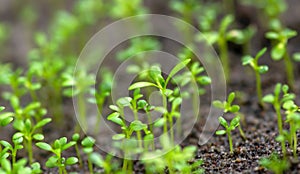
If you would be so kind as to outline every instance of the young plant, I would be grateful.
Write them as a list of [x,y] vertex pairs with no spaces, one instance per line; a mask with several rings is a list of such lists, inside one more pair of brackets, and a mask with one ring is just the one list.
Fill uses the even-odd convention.
[[240,122],[240,116],[235,116],[230,122],[229,126],[227,122],[223,117],[219,117],[219,119],[218,119],[220,123],[225,129],[226,130],[220,130],[216,131],[216,135],[222,135],[227,134],[229,143],[230,151],[231,155],[234,151],[233,150],[233,145],[232,141],[231,132],[232,131],[237,127],[239,126]]
[[[281,108],[283,104],[287,101],[292,100],[296,97],[295,96],[293,93],[288,93],[289,87],[286,85],[282,85],[281,83],[277,83],[274,89],[274,94],[270,94],[266,95],[263,99],[264,102],[272,104],[276,112],[277,118],[278,128],[279,132],[279,136],[284,136],[282,119]],[[281,145],[284,157],[285,155],[286,157],[286,150],[285,141],[281,141]],[[283,93],[283,94],[281,98],[281,93]]]
[[[239,113],[240,108],[239,105],[233,105],[232,102],[233,102],[235,98],[235,94],[236,93],[232,92],[228,95],[228,97],[227,101],[224,101],[222,102],[218,100],[214,101],[213,102],[214,107],[222,109],[224,113],[231,113],[235,115],[235,117],[240,117],[241,123],[244,123],[245,126],[245,119],[243,114]],[[240,134],[245,141],[246,139],[246,137],[244,132],[241,127],[241,124],[238,124],[238,126]]]
[[296,36],[297,34],[297,32],[293,30],[287,28],[277,31],[270,31],[266,33],[266,38],[270,39],[272,42],[273,40],[273,44],[271,52],[271,58],[276,61],[283,59],[285,64],[285,68],[288,85],[289,85],[293,90],[295,86],[294,85],[295,80],[294,79],[294,69],[293,64],[291,60],[287,45],[288,44],[288,40]]
[[263,106],[262,97],[261,77],[260,75],[266,73],[268,70],[268,66],[266,65],[258,65],[258,61],[261,56],[265,53],[267,49],[266,48],[262,48],[264,49],[260,50],[254,58],[249,55],[243,57],[242,62],[243,66],[250,65],[253,69],[255,73],[256,81],[256,90],[260,105]]
[[4,158],[0,159],[0,174],[13,174],[17,173],[28,174],[41,174],[42,172],[40,164],[36,162],[34,163],[29,167],[26,166],[27,160],[24,158],[21,159],[17,161],[16,162],[14,165],[11,164],[8,159]]
[[[16,132],[12,137],[12,141],[13,145],[12,146],[9,142],[2,140],[1,139],[0,143],[3,147],[3,150],[1,151],[2,157],[3,157],[7,158],[10,154],[12,161],[11,165],[14,166],[16,162],[17,154],[18,150],[23,149],[23,145],[22,145],[24,138],[22,133]],[[9,150],[9,154],[8,152]]]
[[65,174],[67,173],[66,168],[66,166],[77,164],[78,160],[76,157],[70,157],[66,158],[62,156],[62,153],[67,149],[75,145],[77,143],[73,141],[69,142],[67,142],[67,138],[66,137],[62,137],[62,138],[55,140],[53,144],[51,145],[44,142],[40,142],[36,143],[36,146],[46,151],[52,152],[54,155],[47,159],[46,166],[50,168],[57,167],[58,167],[59,171],[59,174]]
[[80,135],[77,133],[75,133],[74,135],[73,133],[72,140],[73,141],[77,143],[73,146],[75,146],[76,154],[77,157],[79,162],[79,167],[82,167],[83,165],[82,158],[80,153],[78,143],[79,145]]
[[93,168],[93,164],[91,160],[92,155],[94,150],[93,147],[95,143],[95,139],[92,139],[94,138],[87,136],[89,137],[84,138],[81,142],[82,148],[83,146],[83,151],[88,157],[88,163],[89,173],[92,174],[94,173]]
[[272,153],[269,157],[260,159],[259,162],[259,164],[269,170],[270,170],[276,174],[283,174],[290,166],[289,162],[285,159],[280,159],[278,154]]
[[16,122],[15,126],[18,131],[23,135],[25,142],[24,140],[24,144],[27,149],[27,151],[29,159],[29,163],[32,164],[33,162],[32,140],[40,141],[44,139],[44,138],[43,134],[37,132],[41,129],[41,128],[50,122],[51,122],[51,118],[46,118],[40,121],[35,124],[34,125],[30,119],[26,119],[23,123],[23,121],[20,121]]
[[[170,97],[173,92],[173,91],[167,88],[168,85],[174,75],[176,74],[186,66],[186,65],[192,60],[188,59],[183,61],[178,64],[171,70],[166,79],[163,78],[160,68],[156,67],[151,68],[150,71],[150,75],[151,77],[154,82],[145,82],[147,81],[133,83],[129,88],[129,90],[134,90],[139,88],[150,87],[155,87],[159,89],[161,96],[162,94],[163,112],[163,116],[160,120],[160,122],[163,122],[163,130],[166,135],[168,132],[168,126],[169,124],[171,128],[173,124],[173,115],[168,114],[168,106],[167,108],[168,97]],[[173,135],[173,130],[170,130],[171,134],[171,140],[173,143],[174,138]]]
[[300,129],[300,112],[299,114],[300,108],[291,100],[289,100],[284,102],[283,107],[285,109],[286,119],[287,117],[286,122],[289,123],[290,135],[290,146],[292,147],[293,151],[293,155],[296,160],[297,157],[297,149],[298,143],[297,139],[298,139],[296,132]]

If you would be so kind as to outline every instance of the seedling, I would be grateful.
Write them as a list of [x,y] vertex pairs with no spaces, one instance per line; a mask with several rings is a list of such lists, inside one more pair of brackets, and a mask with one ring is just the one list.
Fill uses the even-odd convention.
[[[233,92],[231,92],[228,97],[227,101],[224,101],[222,102],[218,100],[214,101],[213,102],[214,107],[222,109],[224,113],[231,113],[235,115],[235,117],[239,117],[242,119],[240,119],[242,123],[245,123],[245,119],[243,114],[239,113],[240,108],[239,105],[233,105],[232,102],[234,101],[235,97],[235,93]],[[238,124],[238,126],[240,134],[245,141],[246,139],[246,137],[244,132],[241,127],[241,124]]]
[[62,138],[55,140],[53,144],[51,145],[44,142],[40,142],[36,143],[36,146],[46,151],[52,152],[54,155],[47,159],[46,166],[50,168],[57,167],[58,167],[59,171],[59,174],[65,174],[67,173],[66,168],[66,166],[76,164],[78,161],[79,160],[75,157],[68,157],[67,159],[64,157],[62,157],[62,153],[67,149],[75,145],[77,143],[73,141],[72,141],[68,143],[66,137],[62,137]]
[[30,167],[26,167],[27,160],[24,158],[23,158],[19,160],[13,165],[5,158],[2,158],[0,162],[0,174],[12,174],[16,173],[29,174],[38,174],[42,173],[41,167],[39,163],[33,163]]
[[218,119],[220,123],[225,129],[226,130],[220,130],[216,131],[216,135],[222,135],[227,134],[230,148],[230,153],[231,153],[235,152],[233,150],[232,138],[231,135],[231,131],[232,131],[237,127],[239,126],[240,122],[240,118],[239,116],[235,116],[231,121],[229,125],[228,126],[227,122],[223,117],[219,117],[219,119]]
[[[168,89],[167,88],[168,85],[173,76],[176,74],[186,66],[190,61],[190,59],[187,59],[176,65],[170,72],[167,78],[165,80],[162,76],[161,71],[158,67],[153,67],[150,71],[150,75],[152,79],[155,82],[137,82],[133,84],[129,87],[129,90],[134,90],[139,88],[150,87],[154,87],[158,88],[162,96],[163,108],[163,117],[158,121],[163,122],[163,130],[167,135],[168,122],[171,128],[173,124],[173,119],[172,115],[168,114],[167,99],[173,92],[172,90]],[[170,130],[171,134],[171,141],[173,142],[174,139],[173,134],[173,130],[174,129]]]
[[297,140],[298,138],[296,133],[298,132],[296,131],[300,129],[300,112],[299,114],[300,108],[291,100],[289,100],[284,102],[283,107],[286,110],[285,113],[287,116],[286,122],[289,123],[290,127],[290,146],[292,146],[293,151],[293,155],[296,160],[297,157],[297,147],[298,145]]
[[280,159],[278,155],[274,153],[270,155],[270,157],[260,159],[259,164],[269,170],[270,170],[276,174],[283,174],[290,166],[289,162],[285,159]]
[[80,153],[78,143],[79,145],[80,135],[78,133],[74,133],[76,134],[73,134],[72,139],[72,141],[76,142],[75,146],[74,144],[75,148],[77,157],[79,162],[79,166],[82,167],[83,165],[82,158]]
[[[217,43],[219,50],[220,58],[224,69],[224,73],[227,81],[231,80],[230,79],[230,74],[229,67],[230,65],[228,51],[228,47],[226,35],[227,35],[227,30],[230,25],[233,22],[234,18],[232,15],[226,15],[222,20],[218,31],[209,31],[204,33],[205,38],[209,40],[207,41],[211,44],[213,44]],[[198,35],[200,36],[199,40],[203,39],[202,35]]]
[[12,166],[14,166],[16,162],[17,154],[18,150],[23,149],[23,145],[22,145],[24,138],[23,139],[23,134],[18,132],[13,135],[12,138],[13,145],[12,146],[9,142],[2,140],[1,139],[0,144],[5,148],[0,152],[2,157],[7,158],[9,155],[8,150],[10,153],[10,154],[12,161]]
[[268,70],[268,66],[266,65],[258,65],[258,61],[261,56],[265,53],[267,49],[265,48],[263,48],[263,49],[259,51],[255,57],[255,58],[252,57],[248,55],[244,57],[243,56],[242,63],[244,65],[250,65],[253,69],[255,71],[256,83],[256,87],[257,95],[259,100],[259,104],[262,106],[263,106],[262,97],[261,77],[260,75],[266,73]]
[[87,153],[88,159],[88,163],[89,173],[93,174],[94,173],[93,170],[93,164],[91,160],[91,154],[92,156],[94,149],[93,151],[93,147],[95,143],[95,139],[94,139],[91,137],[88,137],[84,138],[81,142],[81,144],[83,148],[83,151],[86,155]]
[[[274,94],[270,94],[266,95],[263,99],[264,102],[272,104],[275,110],[277,115],[277,119],[278,125],[279,135],[284,136],[283,129],[282,118],[281,111],[281,107],[286,101],[293,100],[295,97],[296,96],[292,93],[288,93],[289,88],[287,85],[283,85],[279,83],[277,83],[274,89]],[[284,156],[286,156],[286,151],[285,142],[283,141],[281,141],[281,145]],[[283,95],[281,98],[281,93],[283,93]]]
[[27,118],[24,122],[22,121],[17,121],[15,124],[15,128],[22,133],[23,136],[25,141],[24,140],[24,144],[27,149],[27,151],[29,159],[29,163],[32,164],[33,160],[32,142],[33,140],[40,141],[44,139],[44,138],[43,134],[37,133],[39,129],[50,122],[51,122],[51,118],[46,118],[38,122],[34,125],[32,123],[29,118],[28,120]]
[[291,60],[290,56],[288,52],[287,43],[288,45],[288,40],[296,36],[297,34],[297,32],[293,30],[287,28],[277,31],[271,31],[266,33],[266,37],[274,42],[273,45],[271,52],[271,58],[276,61],[283,59],[285,64],[285,68],[288,84],[293,90],[295,86],[294,85],[295,80],[294,79],[294,69],[293,64]]

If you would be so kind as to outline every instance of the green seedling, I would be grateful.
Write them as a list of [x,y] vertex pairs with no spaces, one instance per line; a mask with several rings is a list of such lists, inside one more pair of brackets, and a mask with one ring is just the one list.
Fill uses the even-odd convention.
[[1,139],[0,143],[3,147],[3,150],[0,152],[2,157],[7,158],[10,154],[12,161],[11,166],[14,166],[16,162],[17,154],[18,150],[23,149],[23,145],[22,145],[24,138],[22,133],[16,132],[12,137],[12,141],[13,145],[12,146],[9,142],[2,140]]
[[44,138],[43,134],[39,133],[37,131],[50,122],[51,122],[51,118],[46,118],[40,121],[35,124],[34,125],[30,119],[23,120],[25,121],[16,121],[14,125],[15,125],[16,130],[20,131],[20,132],[23,136],[25,141],[23,142],[25,146],[27,149],[27,151],[29,159],[29,163],[32,164],[33,162],[32,140],[38,141],[40,141],[44,139]]
[[137,82],[133,84],[129,87],[129,90],[134,90],[140,88],[151,87],[155,87],[159,89],[160,93],[162,96],[162,104],[163,102],[162,110],[163,116],[162,118],[158,120],[158,122],[163,123],[163,129],[164,133],[168,134],[168,125],[169,123],[171,130],[170,129],[171,139],[172,143],[174,139],[174,133],[171,125],[173,125],[173,115],[168,114],[168,106],[167,108],[168,97],[174,92],[166,87],[168,86],[168,85],[174,75],[176,74],[185,67],[190,61],[190,59],[187,59],[176,65],[170,72],[167,78],[165,80],[163,77],[161,71],[158,67],[153,67],[150,71],[150,75],[153,81],[154,82],[145,82],[147,81],[141,82]]
[[17,173],[28,174],[41,174],[42,172],[40,164],[36,162],[36,163],[31,164],[31,166],[30,167],[26,167],[27,160],[24,158],[23,158],[19,160],[13,165],[11,165],[11,163],[6,158],[2,158],[0,162],[0,174],[13,174]]
[[93,168],[93,164],[91,160],[91,156],[92,156],[94,150],[93,147],[95,143],[95,139],[94,139],[91,137],[88,137],[84,138],[81,142],[82,148],[83,146],[83,151],[88,157],[88,163],[89,173],[92,174],[94,173]]
[[[283,129],[282,117],[281,110],[282,105],[287,101],[293,100],[295,97],[296,96],[292,93],[290,93],[288,92],[289,88],[287,85],[283,85],[279,83],[277,83],[274,89],[274,94],[270,94],[266,95],[263,99],[264,102],[272,104],[276,112],[278,125],[279,134],[280,136],[284,136]],[[281,145],[284,156],[286,156],[286,151],[285,142],[283,141],[281,141]],[[281,98],[281,93],[283,93],[282,96]]]
[[46,151],[52,152],[54,155],[47,159],[46,166],[50,168],[57,167],[58,167],[59,171],[59,174],[65,174],[67,173],[66,168],[66,166],[68,166],[76,164],[78,161],[79,160],[75,157],[70,157],[66,158],[62,156],[62,153],[69,148],[75,145],[77,143],[73,141],[69,142],[67,142],[67,138],[66,137],[62,137],[62,138],[55,140],[53,144],[51,145],[47,143],[43,142],[40,142],[36,143],[36,146]]
[[93,97],[88,99],[89,102],[92,103],[96,104],[98,108],[98,115],[94,132],[95,132],[96,135],[99,132],[101,119],[104,105],[108,98],[111,92],[112,87],[112,83],[113,75],[110,71],[105,69],[101,72],[102,76],[101,82],[99,85],[97,90],[90,90],[91,94]]
[[227,40],[236,44],[241,45],[242,45],[243,50],[242,50],[243,55],[249,54],[251,49],[251,47],[250,49],[251,40],[256,32],[256,28],[252,27],[254,26],[250,26],[244,29],[235,29],[228,31],[228,32],[226,36]]
[[269,69],[267,65],[258,65],[258,61],[261,56],[265,53],[267,49],[266,48],[262,48],[264,49],[260,50],[254,58],[253,57],[248,55],[244,57],[243,56],[242,62],[243,66],[250,65],[253,69],[255,73],[256,81],[256,90],[259,102],[260,105],[263,106],[262,97],[261,77],[260,75],[266,73],[268,70]]
[[[244,115],[240,113],[239,112],[240,108],[239,105],[235,105],[231,103],[235,100],[235,94],[236,93],[232,92],[228,95],[228,97],[227,101],[224,101],[222,102],[218,100],[214,101],[213,102],[214,107],[222,109],[224,113],[231,113],[235,115],[235,117],[240,117],[241,122],[245,124],[244,125],[246,124],[245,121]],[[238,125],[238,126],[240,134],[245,141],[246,139],[246,137],[244,132],[241,127],[241,124]]]
[[[77,96],[77,100],[78,112],[79,116],[78,117],[81,124],[81,128],[86,131],[87,127],[86,112],[85,95],[91,90],[91,86],[95,84],[95,77],[93,74],[89,74],[84,70],[80,70],[76,72],[78,73],[74,75],[71,74],[66,72],[63,76],[64,80],[62,86],[68,88],[64,89],[64,95],[71,97]],[[79,132],[80,127],[78,123],[75,129],[77,133],[78,132]]]
[[280,159],[279,155],[274,153],[269,156],[270,157],[260,159],[259,164],[269,170],[270,170],[276,174],[283,174],[290,166],[289,162],[285,159]]
[[240,118],[239,116],[235,116],[231,121],[229,125],[228,124],[226,120],[222,117],[219,117],[219,121],[221,125],[226,129],[224,130],[220,130],[216,131],[216,135],[222,135],[227,134],[230,148],[230,153],[231,153],[235,152],[233,150],[233,145],[232,141],[231,132],[232,131],[237,127],[239,126],[240,122]]
[[83,165],[83,163],[82,158],[80,153],[78,143],[79,145],[80,135],[78,133],[74,133],[76,134],[73,134],[72,139],[72,141],[76,142],[75,146],[74,144],[75,148],[77,157],[79,162],[79,166],[82,167]]
[[[201,173],[205,172],[200,168],[200,165],[204,162],[201,160],[199,160],[191,164],[187,163],[192,160],[193,160],[195,151],[196,151],[196,147],[194,146],[188,146],[184,148],[182,148],[179,146],[174,146],[173,143],[170,143],[170,139],[165,135],[160,138],[160,141],[162,145],[163,151],[161,150],[157,150],[153,152],[144,152],[141,158],[143,164],[144,163],[146,167],[146,172],[147,174],[154,173],[165,173],[165,169],[167,168],[168,169],[168,173],[172,174],[179,173]],[[167,152],[167,153],[163,155],[160,155],[164,152],[162,151]]]
[[291,100],[289,100],[284,102],[283,107],[285,109],[286,119],[287,117],[286,122],[289,123],[290,127],[290,146],[292,146],[293,151],[293,155],[296,160],[297,157],[297,149],[298,143],[297,139],[298,139],[296,132],[300,129],[300,112],[299,114],[300,108]]
[[[208,43],[213,44],[217,43],[217,44],[219,48],[220,58],[223,66],[226,79],[228,81],[230,80],[230,76],[229,66],[230,66],[228,49],[227,36],[226,38],[228,28],[232,23],[234,19],[235,18],[231,15],[226,15],[222,20],[218,31],[209,31],[204,33],[205,38],[208,40]],[[203,39],[203,36],[201,35],[200,34],[198,39]]]
[[295,86],[294,85],[295,80],[294,79],[294,69],[293,64],[291,60],[287,45],[288,44],[288,40],[296,36],[297,34],[297,32],[293,30],[286,28],[278,31],[270,31],[266,33],[266,38],[271,39],[269,40],[273,41],[273,44],[271,52],[271,58],[276,61],[283,59],[285,64],[285,68],[287,79],[288,84],[293,90]]
[[104,169],[104,173],[107,174],[113,173],[112,172],[112,171],[116,172],[118,171],[117,167],[119,167],[117,162],[112,161],[113,157],[111,154],[108,154],[104,160],[101,155],[99,153],[95,152],[94,152],[92,153],[91,153],[90,157],[90,161],[95,165]]

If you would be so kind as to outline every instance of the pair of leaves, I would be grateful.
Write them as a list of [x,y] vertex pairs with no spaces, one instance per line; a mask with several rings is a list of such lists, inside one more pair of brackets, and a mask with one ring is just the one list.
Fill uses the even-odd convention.
[[237,127],[239,126],[240,122],[240,116],[235,116],[237,117],[234,117],[231,121],[229,125],[228,124],[226,120],[222,117],[219,117],[219,123],[227,130],[220,130],[216,131],[216,134],[219,135],[223,135],[227,133],[228,131],[232,131],[233,130]]

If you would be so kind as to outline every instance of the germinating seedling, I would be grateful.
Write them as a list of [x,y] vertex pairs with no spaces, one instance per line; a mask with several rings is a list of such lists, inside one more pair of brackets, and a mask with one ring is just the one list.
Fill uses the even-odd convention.
[[[217,100],[213,102],[214,107],[222,109],[224,113],[230,113],[235,114],[236,117],[241,117],[241,121],[243,120],[242,124],[243,122],[244,124],[245,120],[244,116],[240,113],[239,112],[240,108],[239,105],[235,105],[231,103],[235,100],[235,94],[236,93],[232,92],[228,95],[228,97],[227,101],[223,101],[223,102]],[[245,141],[246,138],[245,134],[241,127],[241,124],[238,125],[238,126],[240,134]]]
[[2,111],[6,108],[2,106],[0,106],[0,126],[6,126],[12,122],[14,118],[13,119],[14,113],[10,112],[3,112],[2,114]]
[[216,135],[222,135],[227,134],[230,148],[230,153],[231,153],[235,152],[233,150],[232,138],[231,135],[231,131],[232,131],[237,127],[239,126],[240,122],[240,118],[239,116],[235,116],[231,121],[229,125],[228,124],[227,122],[223,117],[219,117],[219,121],[221,125],[226,129],[224,130],[220,130],[216,131]]
[[280,159],[279,155],[274,153],[272,153],[269,157],[260,159],[259,164],[269,170],[270,170],[276,174],[283,174],[290,166],[289,162],[285,159]]
[[84,138],[81,142],[82,148],[83,146],[83,151],[88,157],[88,163],[89,173],[92,174],[94,173],[93,168],[93,164],[91,160],[91,156],[92,156],[94,150],[93,147],[95,143],[95,139],[91,137],[87,136],[89,137]]
[[[293,93],[290,93],[288,92],[289,88],[287,85],[283,85],[279,83],[277,83],[274,89],[274,94],[270,94],[266,95],[263,99],[264,102],[272,104],[276,112],[278,125],[279,135],[280,136],[284,136],[282,119],[281,108],[283,104],[287,101],[292,100],[294,100],[295,96]],[[286,150],[285,141],[281,141],[281,145],[284,156],[286,156]],[[282,96],[281,98],[281,93],[283,93]]]
[[66,158],[62,156],[62,153],[67,149],[75,145],[77,143],[73,141],[69,142],[67,142],[67,138],[66,137],[62,137],[62,138],[55,140],[53,144],[51,145],[44,142],[40,142],[36,143],[36,146],[46,151],[52,152],[54,155],[47,159],[46,166],[50,168],[57,167],[58,167],[59,171],[59,174],[65,174],[67,173],[66,168],[66,166],[76,164],[78,161],[79,160],[75,157],[70,157]]
[[293,100],[289,100],[284,102],[283,107],[285,109],[286,119],[287,117],[286,122],[289,123],[290,135],[289,134],[290,140],[290,146],[292,146],[293,151],[293,155],[296,160],[297,157],[297,149],[298,143],[297,138],[298,140],[297,133],[297,132],[300,128],[300,112],[299,114],[300,109],[294,102]]
[[285,68],[288,84],[293,90],[295,86],[294,85],[295,80],[294,79],[294,69],[293,64],[291,60],[287,45],[288,44],[288,40],[296,36],[297,34],[297,32],[293,30],[286,28],[278,31],[270,31],[266,33],[266,38],[267,38],[273,41],[274,43],[272,47],[271,54],[271,58],[276,61],[283,59],[285,64]]
[[24,138],[22,133],[16,132],[12,137],[12,141],[13,145],[12,146],[9,142],[2,140],[1,139],[0,143],[3,147],[3,150],[1,152],[2,156],[6,158],[9,156],[8,152],[9,150],[10,154],[12,161],[12,166],[14,166],[16,162],[17,156],[17,154],[18,150],[23,149],[23,145],[22,145]]
[[152,79],[155,82],[137,82],[133,84],[129,87],[129,90],[134,90],[139,88],[150,87],[154,87],[158,88],[162,96],[163,108],[163,117],[158,121],[163,122],[163,130],[167,135],[168,129],[168,124],[169,124],[171,128],[170,132],[171,136],[171,140],[173,143],[174,137],[174,133],[171,125],[173,125],[173,116],[168,114],[168,106],[167,108],[168,97],[174,92],[171,90],[166,88],[174,75],[176,74],[186,66],[191,60],[189,59],[183,61],[178,64],[171,70],[166,79],[163,78],[161,71],[158,67],[153,67],[150,71],[150,75]]
[[259,104],[262,106],[263,106],[262,97],[261,77],[260,75],[266,73],[268,70],[268,66],[266,65],[258,65],[258,61],[261,56],[265,53],[267,49],[265,48],[263,48],[263,49],[259,51],[255,57],[255,58],[252,57],[248,55],[244,57],[243,56],[242,63],[244,65],[250,65],[253,69],[255,71],[256,83],[256,87],[257,95],[259,100]]
[[35,124],[34,125],[30,119],[26,119],[25,121],[17,121],[15,124],[16,129],[22,133],[25,141],[24,140],[24,144],[27,149],[27,151],[29,159],[29,163],[32,164],[33,160],[32,142],[33,140],[38,141],[40,141],[44,139],[44,135],[40,133],[37,131],[50,122],[51,122],[51,118],[46,118],[40,121]]

